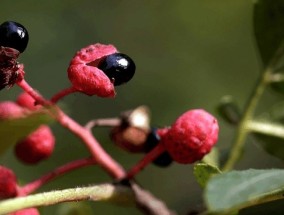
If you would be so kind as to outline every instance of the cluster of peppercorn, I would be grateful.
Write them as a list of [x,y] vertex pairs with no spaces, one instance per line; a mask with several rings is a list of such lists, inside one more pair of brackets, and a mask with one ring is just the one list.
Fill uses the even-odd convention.
[[[142,169],[151,162],[158,166],[165,167],[169,166],[173,161],[183,164],[189,164],[202,159],[211,149],[217,141],[219,128],[217,121],[212,115],[201,109],[190,110],[181,115],[171,126],[162,128],[151,128],[149,121],[148,110],[144,107],[140,107],[127,114],[122,115],[118,124],[114,125],[111,131],[111,137],[114,143],[120,147],[132,153],[145,153],[144,158],[125,174],[120,174],[123,178],[116,177],[120,179],[131,179]],[[71,87],[57,94],[45,103],[40,103],[30,91],[26,91],[19,95],[16,101],[5,101],[0,103],[0,120],[9,120],[17,118],[24,118],[32,112],[39,112],[45,109],[45,105],[49,106],[53,106],[59,109],[56,105],[57,101],[70,93],[79,92],[90,96],[95,95],[102,97],[115,97],[115,87],[129,81],[134,75],[136,67],[134,61],[128,56],[119,52],[113,45],[95,44],[86,47],[77,52],[71,61],[67,71],[69,79],[71,83]],[[23,66],[17,62],[18,55],[23,52],[27,46],[29,37],[27,30],[19,23],[8,21],[0,25],[0,89],[6,87],[10,87],[24,79]],[[42,125],[27,136],[17,142],[15,146],[15,155],[21,161],[27,164],[35,164],[50,157],[55,145],[55,138],[51,130],[48,125]],[[13,171],[4,166],[0,166],[0,199],[5,199],[21,195],[17,182],[16,177]],[[36,209],[32,208],[19,211],[15,213],[19,215],[28,214],[35,215],[39,213]]]
[[[26,49],[29,38],[28,32],[24,26],[16,22],[6,21],[0,25],[0,46],[1,44],[0,53],[0,90],[7,86],[9,87],[13,86],[19,77],[18,71],[19,67],[16,60],[20,54]],[[34,164],[49,157],[52,152],[54,147],[55,139],[50,128],[46,125],[42,125],[26,137],[19,141],[18,142],[15,147],[15,154],[18,159],[25,163]],[[12,101],[4,101],[0,103],[0,120],[7,120],[24,117],[32,111],[37,111],[40,107],[35,105],[35,101],[31,96],[24,92],[17,98],[16,102]],[[15,197],[19,195],[18,191],[17,178],[12,170],[4,166],[0,166],[0,200]],[[29,209],[24,209],[11,214],[12,215],[39,215],[37,208],[27,208]]]
[[212,147],[216,144],[218,137],[219,127],[216,119],[209,113],[201,109],[189,110],[176,119],[176,121],[170,126],[163,128],[149,128],[147,112],[143,106],[138,108],[125,118],[123,117],[120,125],[113,128],[111,134],[112,139],[116,145],[129,152],[134,153],[146,153],[143,159],[128,172],[127,177],[129,179],[133,177],[142,169],[151,162],[160,167],[167,167],[174,161],[181,164],[190,164],[200,160],[211,151]]
[[156,147],[162,148],[160,154],[152,158],[155,165],[162,167],[167,167],[174,161],[178,163],[186,164],[201,160],[211,149],[217,141],[219,128],[218,127],[217,120],[207,112],[201,109],[190,110],[181,115],[171,126],[163,128],[151,128],[149,122],[148,110],[144,105],[133,110],[132,112],[122,115],[121,123],[113,128],[111,132],[111,137],[114,143],[126,151],[133,153],[146,153],[145,159],[147,159],[150,152]]

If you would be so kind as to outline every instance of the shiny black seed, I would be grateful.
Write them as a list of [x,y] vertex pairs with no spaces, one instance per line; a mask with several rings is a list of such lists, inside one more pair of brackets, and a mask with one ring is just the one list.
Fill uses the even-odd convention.
[[127,82],[134,76],[135,71],[136,67],[134,62],[130,57],[125,54],[119,53],[115,53],[110,55],[109,55],[102,59],[98,65],[98,68],[102,70],[114,83],[115,86],[117,86]]
[[13,48],[17,50],[22,53],[26,48],[29,40],[29,37],[28,32],[24,26],[16,22],[10,21],[6,21],[0,25],[0,46],[8,47]]
[[[160,137],[157,133],[157,129],[153,128],[149,134],[148,135],[145,145],[145,151],[146,153],[150,151],[158,144],[159,144],[160,138]],[[173,161],[171,157],[168,152],[164,152],[153,161],[153,165],[154,164],[160,167],[168,167]]]

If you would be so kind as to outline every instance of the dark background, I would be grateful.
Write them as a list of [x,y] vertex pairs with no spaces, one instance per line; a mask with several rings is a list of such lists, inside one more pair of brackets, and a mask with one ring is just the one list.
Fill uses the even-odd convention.
[[[216,106],[223,95],[233,95],[242,108],[262,68],[253,36],[252,12],[253,6],[251,1],[243,0],[189,0],[155,0],[151,1],[125,0],[86,0],[82,1],[68,0],[57,1],[1,0],[0,22],[10,20],[20,22],[29,30],[30,41],[27,49],[20,58],[20,62],[25,63],[26,80],[48,98],[58,91],[69,86],[66,70],[70,60],[76,51],[90,44],[97,43],[113,44],[122,52],[132,57],[136,63],[137,71],[131,82],[118,88],[116,99],[104,99],[77,94],[66,97],[61,105],[74,119],[83,124],[94,118],[117,116],[121,111],[148,104],[152,113],[152,124],[156,126],[170,125],[179,115],[189,109],[203,108],[217,116]],[[202,193],[192,174],[192,166],[175,164],[166,169],[150,166],[137,176],[137,180],[146,188],[165,201],[169,207],[185,215],[190,209],[198,209],[202,207]],[[50,159],[36,166],[26,166],[20,163],[14,158],[12,149],[0,158],[0,162],[14,169],[21,182],[27,182],[36,178],[59,165],[88,155],[87,149],[74,136],[54,123],[52,127],[57,139],[56,151]],[[41,190],[59,189],[110,181],[108,175],[97,167],[89,167],[71,173],[45,186]],[[247,150],[237,168],[265,168],[283,165],[279,160],[268,155],[254,141],[248,141]],[[96,129],[95,134],[106,150],[126,168],[130,168],[142,156],[128,154],[113,146],[108,137],[108,129]],[[127,208],[106,203],[90,203],[95,214],[142,214],[134,208]],[[218,147],[225,151],[232,141],[234,129],[220,119],[221,132]],[[20,91],[16,85],[13,89],[0,91],[0,100],[14,100]],[[62,205],[41,208],[42,214],[59,214],[58,210]],[[263,109],[279,97],[268,92],[262,103]]]

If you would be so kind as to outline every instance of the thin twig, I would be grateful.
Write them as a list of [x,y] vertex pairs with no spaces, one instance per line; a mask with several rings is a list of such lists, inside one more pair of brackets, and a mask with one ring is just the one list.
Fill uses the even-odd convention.
[[85,126],[86,129],[90,130],[94,127],[96,126],[103,127],[101,126],[106,127],[113,127],[118,126],[120,125],[122,120],[121,119],[117,117],[118,118],[111,118],[97,119],[89,121]]
[[81,168],[87,166],[96,164],[96,160],[95,162],[94,158],[83,158],[85,159],[76,160],[63,165],[59,167],[37,179],[36,180],[29,183],[24,186],[19,188],[18,193],[19,196],[25,196],[33,192],[45,184],[56,178],[60,176],[76,169]]
[[70,87],[65,89],[54,95],[50,100],[52,103],[56,103],[61,99],[66,96],[72,93],[78,92],[77,88],[76,90],[73,86]]
[[135,206],[142,212],[146,215],[176,215],[176,213],[171,210],[166,206],[164,202],[157,198],[149,192],[143,189],[134,182],[130,182],[125,185],[121,183],[110,184],[108,183],[86,187],[66,189],[62,190],[40,193],[24,197],[20,197],[12,199],[6,200],[0,202],[0,215],[10,213],[19,210],[32,207],[36,207],[47,206],[70,201],[81,201],[85,200],[96,201],[103,201],[116,203],[124,205]]
[[149,192],[143,189],[136,184],[134,182],[131,186],[134,192],[136,201],[136,207],[137,207],[142,211],[143,211],[145,215],[176,215],[176,213],[168,208],[167,207],[164,202],[163,202],[155,197]]

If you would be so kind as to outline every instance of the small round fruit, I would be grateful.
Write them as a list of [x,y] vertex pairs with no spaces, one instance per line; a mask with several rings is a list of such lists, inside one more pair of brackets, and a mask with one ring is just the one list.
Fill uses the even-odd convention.
[[188,164],[202,159],[206,154],[210,152],[212,148],[216,143],[218,139],[219,126],[217,121],[212,115],[205,111],[201,109],[194,109],[186,112],[179,117],[174,123],[169,131],[161,138],[161,142],[165,147],[168,152],[174,161],[184,164]]
[[0,200],[15,197],[17,194],[17,180],[16,176],[13,171],[3,166],[0,166]]
[[33,111],[38,110],[42,107],[40,105],[36,105],[36,102],[34,98],[30,96],[27,92],[23,92],[17,97],[16,102],[17,104],[23,107]]
[[67,71],[68,73],[68,77],[71,83],[72,83],[72,87],[78,91],[90,96],[95,95],[102,97],[114,97],[116,93],[115,92],[114,85],[112,81],[107,76],[103,71],[97,68],[98,61],[102,60],[106,56],[110,55],[117,52],[117,49],[112,45],[107,45],[96,43],[98,44],[93,44],[83,48],[77,52],[71,61]]
[[54,149],[55,142],[55,138],[51,130],[48,126],[44,125],[41,125],[40,127],[30,134],[24,139],[18,142],[15,147],[15,153],[17,158],[21,161],[27,164],[37,164],[37,163],[50,157]]
[[125,54],[119,53],[115,53],[110,55],[109,55],[102,59],[98,65],[98,68],[104,72],[109,78],[111,80],[113,80],[115,86],[117,86],[127,82],[134,76],[135,71],[136,67],[134,62],[130,57]]
[[24,26],[16,22],[10,21],[6,21],[0,25],[0,46],[8,47],[13,48],[17,50],[22,53],[26,48],[29,40],[29,37],[28,32]]

